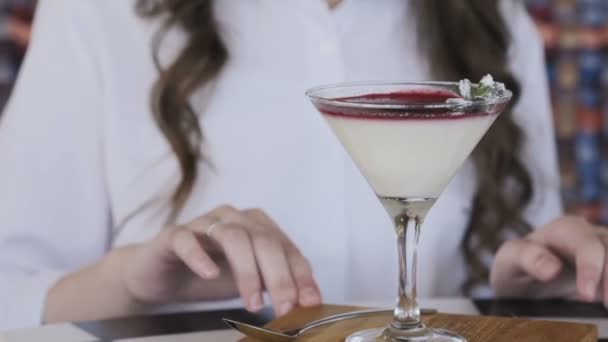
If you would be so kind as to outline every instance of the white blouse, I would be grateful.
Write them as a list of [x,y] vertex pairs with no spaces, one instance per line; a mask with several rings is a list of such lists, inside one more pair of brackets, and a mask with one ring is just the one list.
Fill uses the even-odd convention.
[[[428,80],[428,62],[417,50],[414,19],[409,17],[406,0],[344,0],[336,10],[329,10],[324,0],[217,0],[215,11],[231,58],[215,84],[199,92],[191,101],[200,113],[205,140],[204,153],[209,163],[202,163],[199,181],[179,221],[185,222],[223,203],[241,208],[256,207],[266,210],[309,257],[326,302],[390,299],[396,294],[397,260],[396,243],[390,220],[355,166],[304,94],[306,88],[325,83],[368,80]],[[167,199],[178,180],[179,170],[166,142],[152,119],[149,107],[150,87],[157,77],[149,44],[159,22],[142,20],[134,12],[134,0],[41,0],[35,22],[33,40],[12,98],[0,125],[0,330],[39,324],[47,291],[59,277],[101,259],[111,248],[149,239],[159,232],[167,216]],[[520,1],[506,1],[503,5],[514,39],[510,62],[513,70],[523,85],[523,95],[514,114],[527,135],[523,155],[533,175],[536,196],[525,217],[537,227],[561,214],[554,134],[540,38]],[[471,162],[467,162],[449,185],[428,218],[422,234],[419,261],[419,295],[424,296],[457,296],[466,272],[459,246],[470,215],[472,197],[476,190],[476,174]],[[170,61],[184,41],[183,32],[174,29],[161,50],[163,63]]]

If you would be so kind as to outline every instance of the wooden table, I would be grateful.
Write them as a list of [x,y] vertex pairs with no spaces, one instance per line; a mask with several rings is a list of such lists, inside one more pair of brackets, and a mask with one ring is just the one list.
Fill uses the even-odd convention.
[[[36,329],[22,330],[0,333],[0,342],[60,341],[69,342],[117,341],[148,342],[167,342],[236,341],[242,337],[239,333],[224,329],[220,317],[228,317],[260,324],[272,318],[269,309],[260,315],[250,315],[240,310],[223,310],[221,311],[187,313],[162,315],[106,321],[51,325]],[[435,308],[444,313],[469,314],[490,313],[496,315],[510,315],[523,309],[529,313],[528,317],[543,318],[597,324],[600,338],[608,338],[608,311],[603,310],[601,306],[577,305],[566,307],[559,302],[545,302],[533,305],[528,302],[471,301],[467,299],[421,299],[421,307]],[[391,307],[393,303],[353,303],[358,306],[381,307]],[[569,319],[568,313],[579,317]]]

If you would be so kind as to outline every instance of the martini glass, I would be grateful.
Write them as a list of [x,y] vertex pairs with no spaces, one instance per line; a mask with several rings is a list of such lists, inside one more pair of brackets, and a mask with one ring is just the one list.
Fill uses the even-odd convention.
[[[416,301],[416,273],[418,241],[425,217],[450,180],[466,159],[510,100],[512,94],[502,86],[491,92],[471,98],[468,91],[463,90],[462,83],[423,82],[419,83],[349,83],[317,87],[308,91],[307,95],[326,120],[351,157],[364,175],[393,221],[398,244],[399,264],[399,278],[398,297],[392,322],[385,328],[360,331],[347,338],[347,342],[390,341],[467,341],[462,337],[449,331],[427,328],[421,320],[419,307]],[[481,85],[472,84],[473,89],[482,90]],[[466,99],[460,93],[465,91]]]

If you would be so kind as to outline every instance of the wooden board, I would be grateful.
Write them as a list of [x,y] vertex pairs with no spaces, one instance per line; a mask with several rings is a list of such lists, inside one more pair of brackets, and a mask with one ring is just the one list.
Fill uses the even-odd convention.
[[[514,341],[525,342],[590,342],[597,341],[597,328],[593,325],[535,320],[503,318],[482,316],[471,316],[438,314],[423,317],[424,322],[429,326],[451,330],[467,338],[469,342],[510,342]],[[336,323],[310,332],[297,341],[333,342],[342,341],[352,333],[364,329],[384,326],[390,322],[391,317],[387,315],[378,315]],[[307,322],[331,315],[356,310],[360,308],[325,305],[315,309],[298,309],[283,317],[268,324],[267,327],[280,331],[286,331],[298,327]],[[241,342],[253,342],[257,340],[246,338]]]

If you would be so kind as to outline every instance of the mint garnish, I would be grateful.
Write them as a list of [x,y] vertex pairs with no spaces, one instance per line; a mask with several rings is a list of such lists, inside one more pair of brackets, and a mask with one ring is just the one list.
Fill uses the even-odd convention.
[[459,83],[459,90],[461,98],[452,98],[447,100],[446,103],[465,107],[471,105],[474,100],[485,100],[503,96],[506,89],[504,84],[499,82],[494,82],[492,75],[487,75],[482,78],[478,84],[473,83],[467,79],[461,80]]
[[464,100],[479,100],[488,99],[501,96],[503,95],[506,89],[504,84],[499,82],[494,82],[492,75],[487,75],[482,78],[478,84],[473,84],[467,79],[460,81],[460,87],[459,85],[460,94]]

